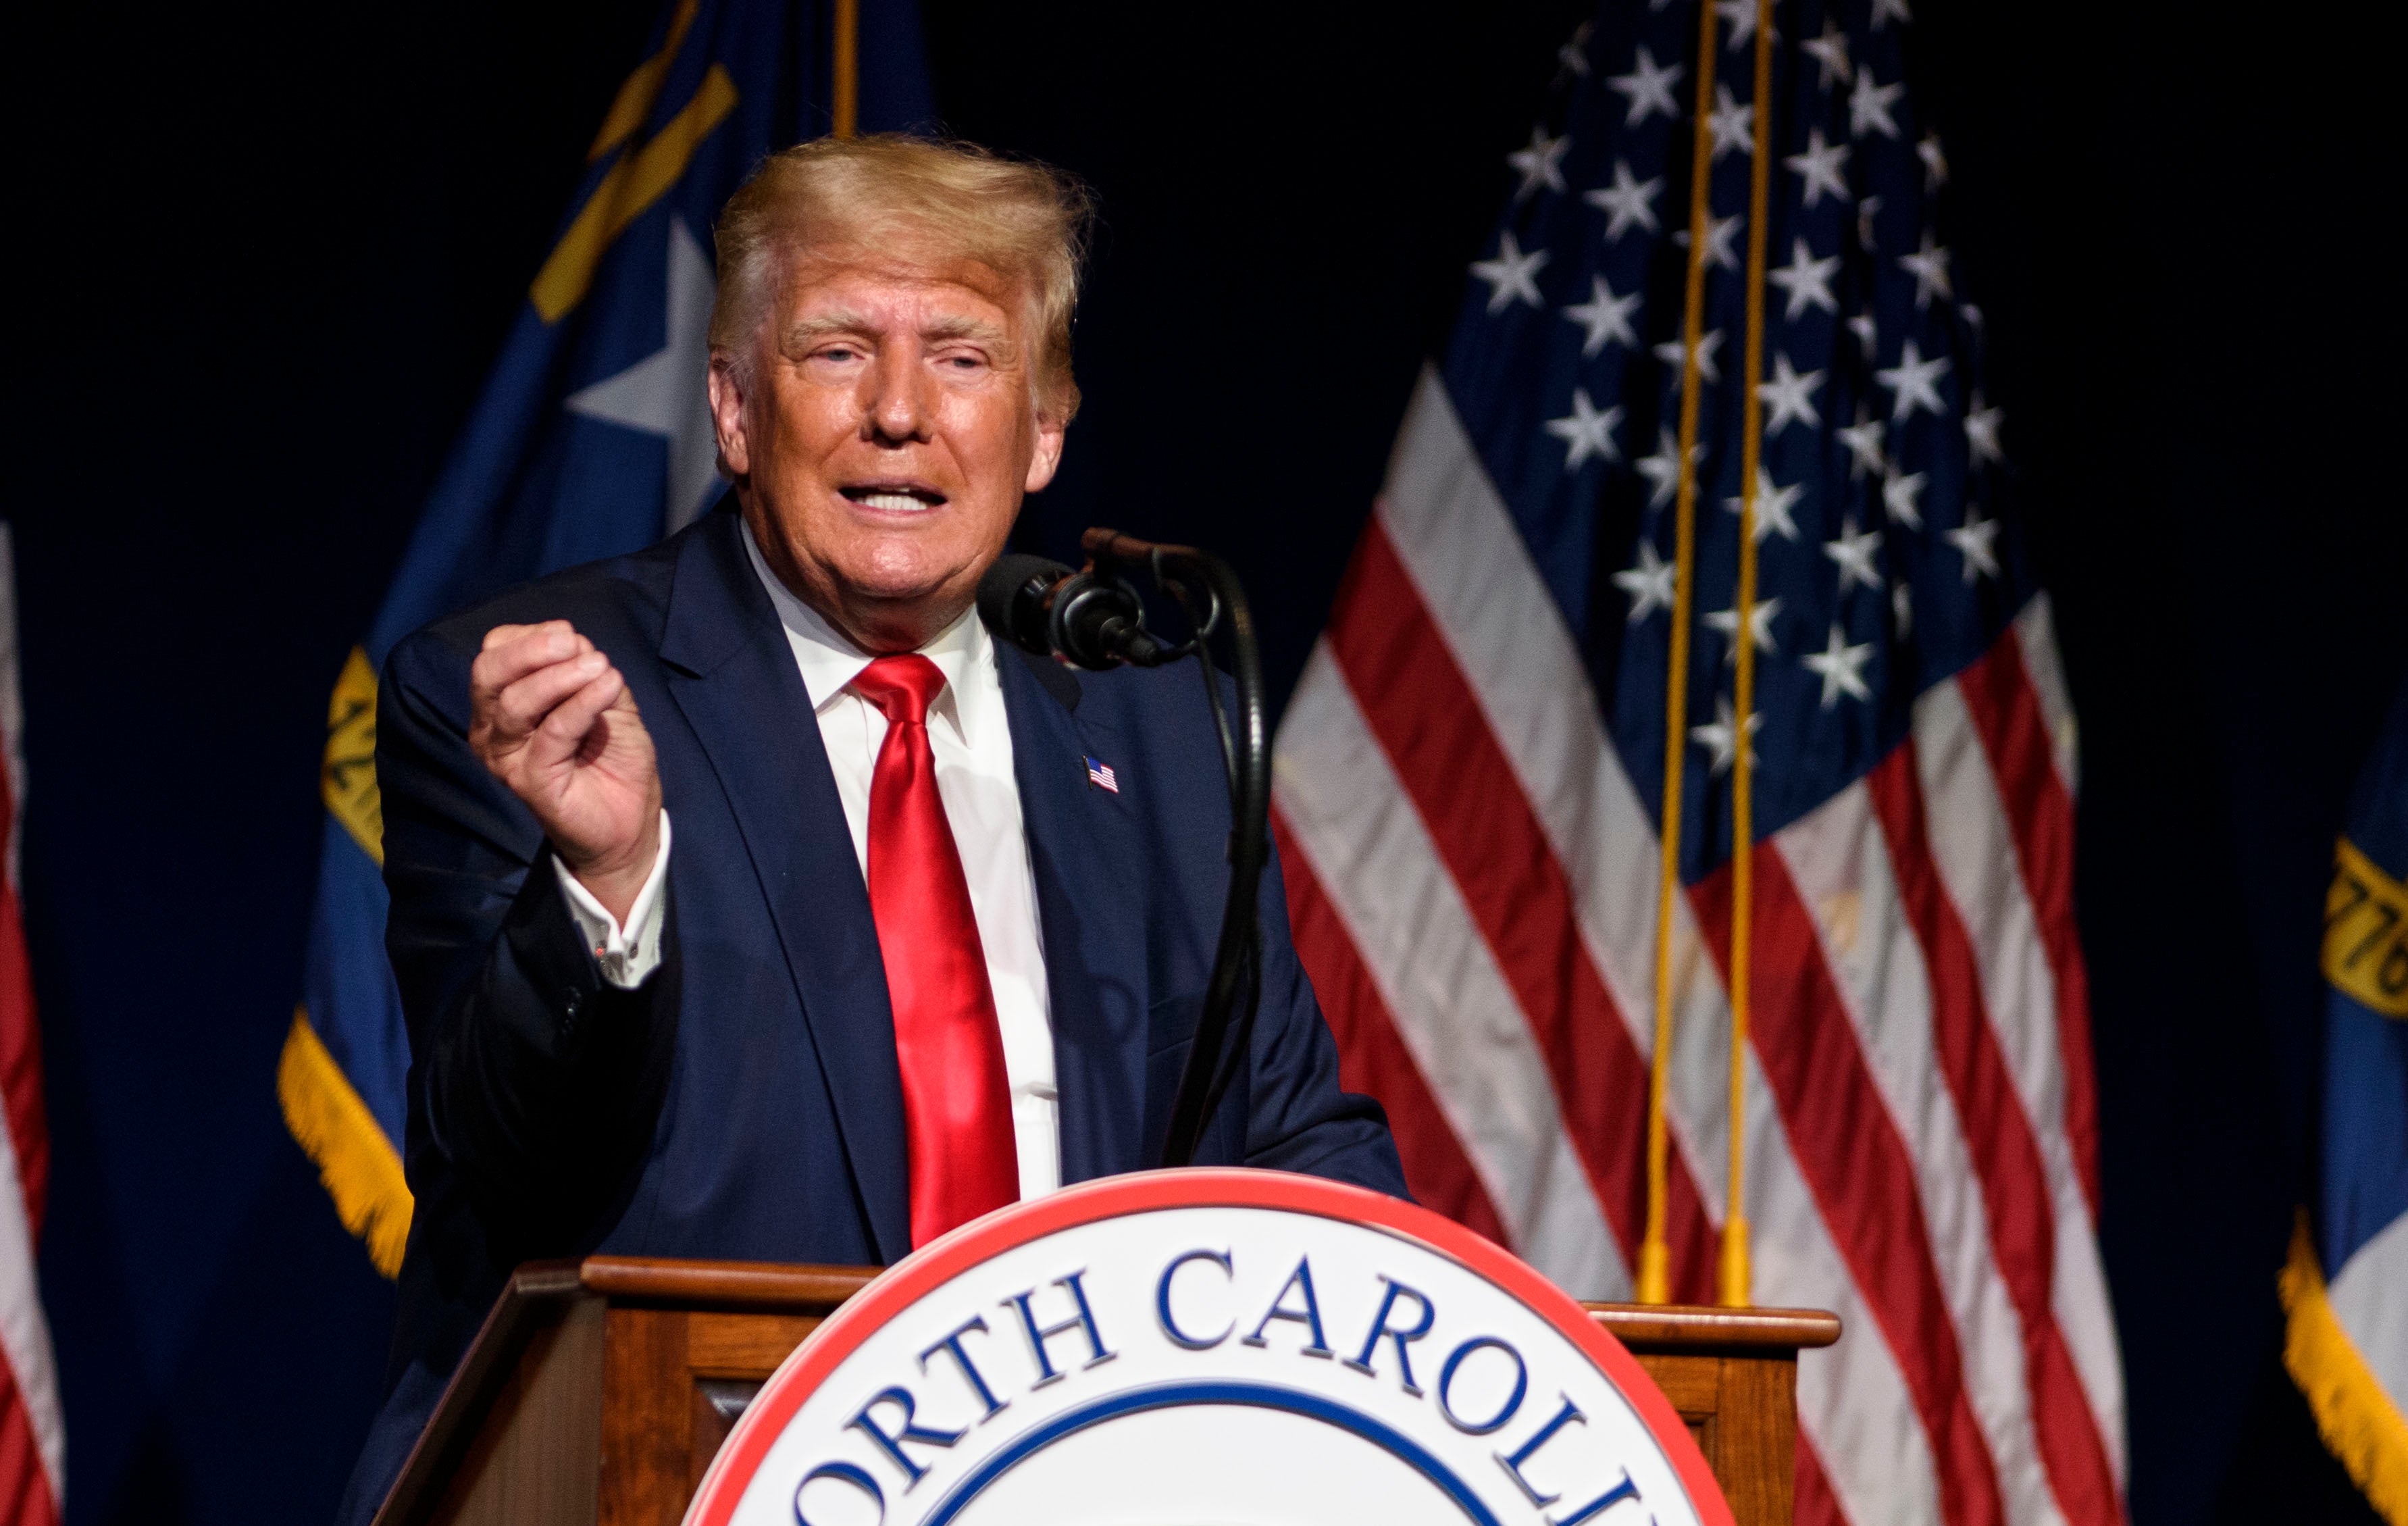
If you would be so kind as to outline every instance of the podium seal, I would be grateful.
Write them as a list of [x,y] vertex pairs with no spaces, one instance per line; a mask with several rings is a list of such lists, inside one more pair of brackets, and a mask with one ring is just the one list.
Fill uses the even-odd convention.
[[1686,1427],[1630,1355],[1563,1292],[1504,1249],[1425,1209],[1358,1188],[1284,1173],[1201,1169],[1112,1177],[1025,1202],[965,1226],[891,1268],[804,1342],[767,1382],[720,1450],[685,1517],[688,1526],[1729,1526],[1731,1515]]

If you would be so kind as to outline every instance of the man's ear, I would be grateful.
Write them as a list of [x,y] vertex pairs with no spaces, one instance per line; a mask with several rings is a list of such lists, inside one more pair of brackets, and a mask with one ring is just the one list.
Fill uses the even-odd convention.
[[1067,426],[1065,422],[1039,412],[1036,418],[1037,431],[1036,445],[1024,483],[1024,492],[1036,493],[1048,485],[1056,471],[1063,450]]
[[744,421],[744,391],[734,354],[715,348],[711,353],[707,379],[710,410],[713,420],[720,474],[733,482],[749,475],[749,446]]

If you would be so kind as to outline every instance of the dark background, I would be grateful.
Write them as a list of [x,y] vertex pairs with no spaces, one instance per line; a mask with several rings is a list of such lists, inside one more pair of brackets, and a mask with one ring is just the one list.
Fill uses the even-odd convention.
[[[24,870],[56,1156],[42,1273],[64,1375],[75,1525],[323,1519],[376,1401],[392,1296],[336,1219],[277,1112],[274,1064],[298,990],[328,688],[376,605],[423,494],[554,228],[595,122],[654,19],[651,0],[423,0],[328,7],[277,0],[246,7],[36,7],[2,62],[19,169],[2,511],[16,524],[31,779]],[[2137,1521],[2367,1520],[2280,1370],[2274,1281],[2303,1162],[2319,904],[2345,788],[2408,662],[2408,517],[2380,441],[2398,432],[2400,324],[2377,220],[2393,194],[2384,53],[2338,33],[2174,4],[1917,0],[1914,89],[1949,145],[1960,278],[1989,316],[1994,372],[2084,726],[2080,894],[2101,1073],[2106,1257],[2125,1343]],[[1585,7],[985,5],[940,0],[926,11],[938,103],[951,130],[1072,167],[1101,190],[1106,222],[1079,336],[1087,403],[1058,484],[1030,506],[1024,538],[1057,554],[1090,522],[1215,546],[1238,562],[1261,612],[1274,685],[1292,683],[1374,490],[1418,359],[1441,338],[1561,42]]]

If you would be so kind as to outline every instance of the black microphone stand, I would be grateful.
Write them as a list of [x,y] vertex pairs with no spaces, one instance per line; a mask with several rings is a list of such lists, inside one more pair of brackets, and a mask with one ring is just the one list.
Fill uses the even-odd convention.
[[[1252,612],[1235,573],[1223,559],[1193,547],[1154,544],[1101,527],[1086,530],[1082,542],[1098,574],[1120,577],[1141,567],[1182,605],[1194,629],[1190,641],[1164,651],[1161,662],[1190,655],[1197,656],[1222,752],[1233,821],[1227,854],[1231,871],[1214,961],[1193,1040],[1172,1107],[1159,1165],[1172,1167],[1190,1165],[1203,1131],[1248,1057],[1260,995],[1259,881],[1268,858],[1268,832],[1270,778],[1260,655]],[[1236,725],[1221,700],[1219,676],[1208,643],[1226,616],[1234,659]]]

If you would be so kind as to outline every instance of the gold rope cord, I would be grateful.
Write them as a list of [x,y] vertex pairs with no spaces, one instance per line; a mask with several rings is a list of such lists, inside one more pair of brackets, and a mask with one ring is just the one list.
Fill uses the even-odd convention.
[[1753,762],[1748,732],[1754,711],[1755,648],[1752,621],[1756,589],[1756,503],[1761,458],[1761,402],[1756,387],[1763,367],[1762,345],[1768,233],[1767,224],[1770,153],[1772,0],[1757,0],[1754,99],[1754,155],[1749,218],[1738,586],[1735,597],[1731,914],[1729,969],[1731,1020],[1728,1086],[1728,1153],[1726,1206],[1719,1271],[1719,1303],[1740,1308],[1751,1304],[1749,1223],[1744,1216],[1745,1077],[1752,992]]
[[1677,463],[1675,589],[1670,628],[1656,953],[1654,1033],[1648,1093],[1646,1221],[1638,1271],[1636,1297],[1642,1304],[1670,1303],[1670,1259],[1665,1229],[1670,1164],[1666,1108],[1671,1030],[1673,910],[1678,893],[1695,531],[1696,485],[1692,463],[1698,433],[1698,373],[1712,165],[1711,117],[1715,67],[1715,9],[1701,2],[1690,199],[1688,263],[1684,312],[1684,353]]
[[858,0],[834,0],[832,136],[842,140],[856,137],[858,113]]

